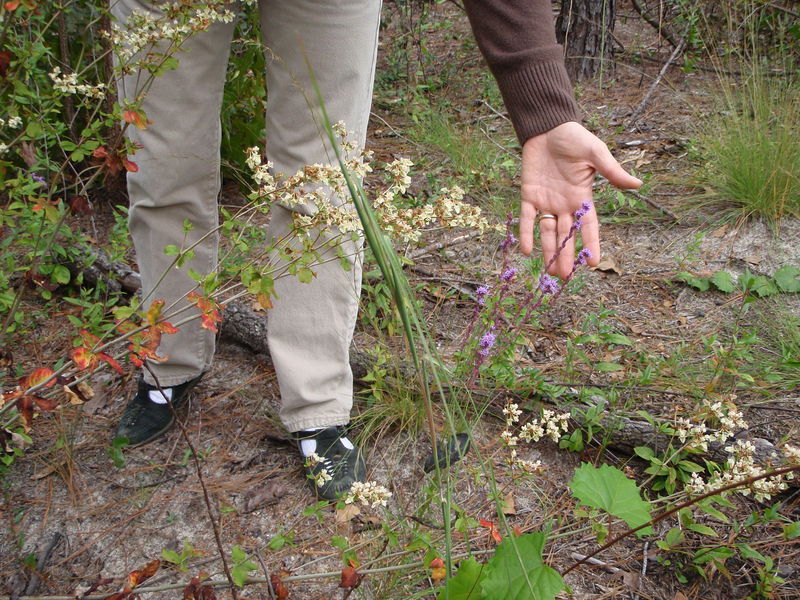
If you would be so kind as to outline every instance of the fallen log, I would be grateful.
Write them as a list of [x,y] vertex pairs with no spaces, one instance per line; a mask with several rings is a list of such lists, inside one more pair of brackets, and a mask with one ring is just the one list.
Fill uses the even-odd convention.
[[[648,446],[657,452],[664,452],[674,441],[671,436],[662,431],[660,425],[667,424],[665,420],[655,419],[651,422],[635,418],[616,409],[603,405],[604,413],[602,424],[609,448],[632,455],[636,446]],[[267,313],[254,308],[246,302],[235,301],[225,304],[220,331],[220,337],[250,349],[254,353],[268,358],[269,354],[267,343]],[[97,259],[90,262],[91,274],[88,278],[84,269],[84,282],[92,281],[115,282],[123,291],[134,293],[139,287],[139,275],[128,266],[110,261],[105,255],[99,254]],[[755,459],[759,464],[768,465],[776,462],[775,458],[779,453],[777,447],[768,440],[753,436],[745,430],[736,434],[735,439],[751,441],[755,447]],[[375,359],[369,354],[351,347],[350,359],[355,381],[362,380],[375,364]],[[581,420],[588,406],[584,404],[569,403],[546,397],[538,397],[539,402],[572,412],[576,426],[581,427],[588,425],[588,420]],[[730,455],[724,450],[732,441],[724,444],[709,442],[707,452],[695,456],[723,463]],[[488,401],[500,401],[514,390],[498,390],[489,392],[472,390],[472,395],[485,395]],[[411,382],[416,376],[413,367],[404,361],[398,368],[403,381]],[[793,487],[800,487],[800,478],[787,482]],[[592,402],[605,404],[605,400],[595,395]]]

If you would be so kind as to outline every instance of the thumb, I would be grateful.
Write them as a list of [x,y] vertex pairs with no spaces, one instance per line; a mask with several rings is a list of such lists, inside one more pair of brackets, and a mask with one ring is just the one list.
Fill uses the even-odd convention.
[[611,184],[619,188],[626,189],[637,189],[644,183],[639,179],[629,174],[625,170],[613,156],[606,145],[601,142],[596,148],[594,160],[594,166],[598,173],[605,177]]

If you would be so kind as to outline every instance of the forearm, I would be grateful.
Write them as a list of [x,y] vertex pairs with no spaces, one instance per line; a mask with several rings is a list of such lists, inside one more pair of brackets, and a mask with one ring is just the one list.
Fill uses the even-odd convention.
[[580,121],[580,113],[574,100],[571,82],[564,68],[562,48],[556,43],[550,0],[463,0],[478,44],[497,82],[520,143],[568,121]]

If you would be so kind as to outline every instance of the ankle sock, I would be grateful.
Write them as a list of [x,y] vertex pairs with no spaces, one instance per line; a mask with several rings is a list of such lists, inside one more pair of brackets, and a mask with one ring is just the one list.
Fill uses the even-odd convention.
[[[317,440],[313,438],[301,439],[300,442],[300,451],[303,456],[307,457],[316,452],[317,446]],[[342,436],[340,440],[343,446],[348,450],[352,450],[356,447],[346,436]],[[311,428],[304,430],[300,433],[301,436],[326,429],[325,427],[318,427],[316,428]]]
[[165,387],[167,388],[162,388],[164,393],[158,389],[149,391],[149,400],[154,403],[159,404],[165,405],[172,400],[172,391],[173,391],[171,387]]

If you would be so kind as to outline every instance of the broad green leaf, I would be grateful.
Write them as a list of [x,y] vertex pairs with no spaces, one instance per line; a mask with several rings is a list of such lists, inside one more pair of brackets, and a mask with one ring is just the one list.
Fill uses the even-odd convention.
[[783,537],[788,540],[795,539],[800,537],[800,521],[797,521],[787,524],[783,527]]
[[709,526],[697,523],[692,523],[687,525],[687,529],[703,535],[714,537],[718,537],[718,534]]
[[612,333],[605,336],[606,341],[613,344],[622,345],[632,346],[633,342],[630,338],[622,334]]
[[800,292],[800,268],[793,265],[787,265],[777,270],[773,277],[778,287],[782,292],[795,293]]
[[676,275],[676,279],[685,283],[701,291],[706,291],[711,287],[708,279],[695,276],[690,273],[685,271],[681,271]]
[[595,370],[603,372],[621,371],[625,368],[621,365],[616,363],[606,362],[598,362],[594,364]]
[[[598,469],[588,463],[584,463],[577,469],[569,486],[573,494],[582,504],[604,510],[614,516],[623,520],[632,528],[638,527],[650,520],[650,505],[641,498],[638,488],[633,480],[627,478],[621,470],[607,465],[601,465]],[[652,533],[652,527],[646,527],[636,532],[639,537]]]
[[488,572],[482,582],[482,600],[552,600],[564,587],[563,579],[558,572],[543,563],[541,557],[546,539],[544,533],[534,533],[513,537],[508,537],[498,546],[494,555],[487,566]]
[[726,271],[718,271],[711,276],[710,280],[718,290],[727,293],[731,293],[735,287],[732,275]]
[[481,597],[481,582],[485,575],[487,570],[486,566],[479,563],[473,558],[469,558],[461,563],[456,574],[447,581],[446,586],[442,588],[437,596],[437,600],[479,600]]
[[779,291],[775,283],[766,277],[762,276],[757,276],[753,282],[752,289],[759,297],[764,297],[775,294]]
[[61,284],[67,284],[70,282],[71,276],[70,272],[68,268],[62,265],[55,265],[51,274],[55,282]]

